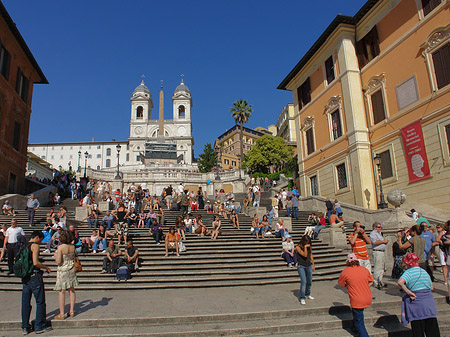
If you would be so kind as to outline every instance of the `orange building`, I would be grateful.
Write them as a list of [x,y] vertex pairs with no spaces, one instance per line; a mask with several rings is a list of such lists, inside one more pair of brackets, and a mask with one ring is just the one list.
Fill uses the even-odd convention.
[[[450,0],[369,0],[353,17],[338,15],[294,68],[277,88],[292,91],[297,129],[298,157],[301,192],[303,196],[320,195],[365,207],[375,209],[379,201],[379,174],[385,192],[395,189],[402,189],[407,195],[407,202],[412,204],[419,203],[447,209],[450,202],[450,156]],[[380,159],[379,167],[374,164],[374,158],[377,154]]]
[[0,195],[7,193],[25,193],[25,174],[27,162],[27,150],[33,88],[34,83],[48,84],[48,82],[12,19],[0,1],[0,164]]

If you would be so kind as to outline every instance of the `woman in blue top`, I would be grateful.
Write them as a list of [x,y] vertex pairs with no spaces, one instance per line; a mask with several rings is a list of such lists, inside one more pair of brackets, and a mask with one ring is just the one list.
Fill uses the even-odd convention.
[[404,292],[402,300],[402,310],[401,319],[404,326],[411,322],[412,337],[425,336],[440,336],[437,318],[437,313],[434,299],[431,292],[433,289],[431,278],[426,271],[419,267],[419,258],[417,254],[413,253],[407,253],[404,258],[405,271],[397,282]]

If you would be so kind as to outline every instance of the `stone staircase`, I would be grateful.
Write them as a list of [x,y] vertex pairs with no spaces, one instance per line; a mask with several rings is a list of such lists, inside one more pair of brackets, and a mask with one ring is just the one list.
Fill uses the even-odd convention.
[[[146,229],[131,228],[129,232],[140,252],[143,262],[139,272],[133,274],[133,278],[126,282],[117,282],[112,274],[101,274],[102,262],[105,254],[97,253],[79,254],[84,270],[78,274],[80,285],[78,290],[131,289],[150,289],[194,287],[213,287],[299,283],[299,277],[295,268],[289,269],[281,258],[281,240],[277,238],[267,238],[263,240],[257,240],[250,235],[251,218],[240,214],[240,230],[233,229],[227,220],[222,218],[223,232],[215,242],[208,237],[200,237],[194,234],[188,234],[185,243],[187,250],[178,257],[173,256],[164,257],[164,245],[157,246]],[[316,265],[316,271],[313,276],[314,281],[337,279],[345,264],[346,253],[315,239],[313,246]],[[50,207],[41,207],[36,213],[36,224],[34,228],[29,227],[26,212],[19,210],[16,218],[27,234],[36,228],[42,228],[45,221],[45,215]],[[69,223],[76,224],[81,237],[90,237],[91,231],[85,223],[79,223],[72,220],[76,203],[70,199],[63,202],[69,209]],[[8,277],[4,271],[0,276],[0,290],[21,290],[21,280],[13,276]],[[292,235],[295,242],[299,240],[307,223],[308,212],[299,212],[299,220],[293,220],[293,228]],[[54,284],[56,279],[56,267],[52,254],[44,254],[41,249],[41,256],[53,271],[50,275],[44,274],[44,280],[49,286]],[[166,210],[166,220],[165,233],[169,226],[173,225],[179,212]],[[214,215],[199,210],[193,215],[202,214],[204,222],[209,228]],[[9,223],[11,217],[0,215],[0,223]],[[8,268],[5,261],[0,266],[5,272]]]

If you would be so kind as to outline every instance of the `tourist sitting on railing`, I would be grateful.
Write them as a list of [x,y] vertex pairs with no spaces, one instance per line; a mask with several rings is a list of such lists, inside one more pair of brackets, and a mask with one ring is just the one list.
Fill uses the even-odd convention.
[[285,238],[286,238],[286,240],[282,242],[282,249],[283,249],[281,257],[286,261],[287,265],[289,268],[293,267],[293,263],[296,267],[297,265],[297,257],[295,253],[295,248],[293,240],[292,242],[292,238],[288,233]]
[[126,216],[126,220],[128,224],[129,227],[135,227],[138,219],[138,215],[137,215],[134,207],[132,207],[130,211]]
[[230,218],[230,223],[234,229],[235,228],[240,229],[239,226],[239,219],[237,214],[235,210],[234,209],[231,213]]
[[149,230],[149,234],[154,238],[157,245],[159,245],[162,238],[163,238],[163,234],[162,225],[156,221],[154,221],[151,225]]
[[284,223],[283,219],[278,219],[278,221],[276,225],[275,234],[274,232],[275,237],[280,238],[282,238],[282,241],[285,241],[286,236],[289,234],[288,231],[285,226]]
[[176,256],[179,256],[178,245],[178,238],[175,229],[175,227],[171,226],[165,238],[165,255],[167,258],[169,251],[176,252]]
[[178,235],[182,236],[184,241],[186,239],[185,236],[185,224],[181,216],[177,216],[175,222],[175,227]]
[[218,215],[215,215],[212,224],[212,231],[211,238],[212,240],[216,240],[218,236],[222,233],[221,222]]
[[185,231],[188,233],[193,233],[193,219],[190,218],[190,213],[188,213],[187,215],[186,213],[186,218],[184,220],[185,227]]
[[9,199],[8,201],[7,199],[2,207],[2,211],[3,215],[10,215],[15,216],[15,210],[13,206],[11,204],[10,206]]
[[152,207],[148,212],[146,216],[146,227],[149,228],[152,224],[152,223],[156,221],[157,217],[157,215]]
[[313,239],[317,239],[319,238],[319,234],[322,229],[326,228],[326,221],[324,217],[324,213],[320,212],[318,214],[319,221],[317,225],[315,227]]
[[109,230],[113,225],[113,221],[116,216],[117,219],[117,217],[114,212],[118,211],[116,210],[115,209],[112,213],[108,210],[107,212],[106,210],[106,214],[103,218],[101,224]]
[[84,219],[82,220],[85,221],[87,220],[89,228],[93,228],[91,227],[97,228],[98,226],[98,216],[96,211],[94,210],[92,210],[90,214]]
[[119,247],[115,245],[114,240],[110,240],[108,243],[108,247],[106,250],[106,255],[103,260],[102,273],[116,273],[117,269],[122,265],[123,261],[123,259],[119,256],[122,256],[122,252]]
[[196,220],[197,226],[197,230],[196,228],[195,233],[199,235],[200,236],[204,236],[209,234],[209,232],[206,226],[206,225],[203,224],[202,216],[200,215],[197,216],[197,222]]

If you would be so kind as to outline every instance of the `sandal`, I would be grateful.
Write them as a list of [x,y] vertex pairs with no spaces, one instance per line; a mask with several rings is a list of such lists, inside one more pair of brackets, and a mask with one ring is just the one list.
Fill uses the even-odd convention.
[[73,312],[69,312],[68,315],[68,317],[74,317],[75,315],[75,313]]
[[66,315],[64,314],[61,314],[54,316],[54,319],[60,320],[64,320],[66,317]]

